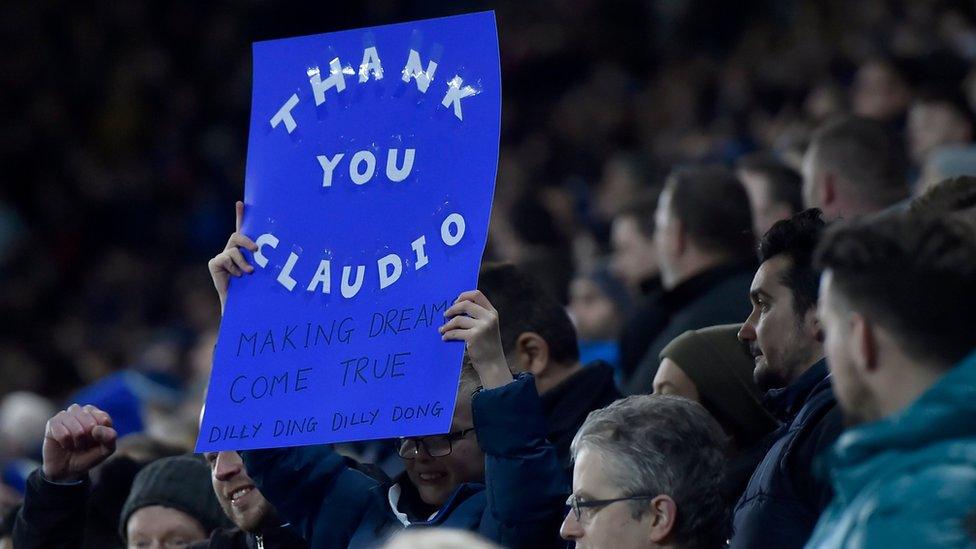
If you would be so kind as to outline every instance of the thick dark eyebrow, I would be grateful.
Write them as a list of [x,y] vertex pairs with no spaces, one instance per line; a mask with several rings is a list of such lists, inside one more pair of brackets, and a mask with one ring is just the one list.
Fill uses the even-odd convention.
[[768,302],[773,300],[771,295],[761,289],[750,290],[750,298],[755,304],[761,298]]

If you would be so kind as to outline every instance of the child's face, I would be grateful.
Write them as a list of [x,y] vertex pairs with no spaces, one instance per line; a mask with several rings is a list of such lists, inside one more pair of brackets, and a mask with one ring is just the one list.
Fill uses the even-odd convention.
[[[480,448],[474,431],[470,431],[463,437],[451,443],[452,450],[450,454],[442,457],[431,457],[423,448],[419,448],[414,458],[404,460],[408,476],[417,489],[422,500],[429,505],[438,506],[443,505],[458,486],[466,482],[484,482],[484,455]],[[462,391],[458,396],[452,423],[451,432],[457,432],[474,427],[471,409],[471,397]]]

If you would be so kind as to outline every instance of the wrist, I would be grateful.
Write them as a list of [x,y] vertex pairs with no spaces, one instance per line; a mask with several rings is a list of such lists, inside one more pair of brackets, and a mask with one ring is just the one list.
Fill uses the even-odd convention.
[[41,466],[41,476],[47,481],[54,484],[77,484],[83,482],[87,476],[87,474],[74,474],[62,473],[51,471],[45,466]]
[[484,389],[493,389],[505,385],[513,380],[512,374],[504,360],[499,361],[497,360],[480,367],[476,367],[479,376]]

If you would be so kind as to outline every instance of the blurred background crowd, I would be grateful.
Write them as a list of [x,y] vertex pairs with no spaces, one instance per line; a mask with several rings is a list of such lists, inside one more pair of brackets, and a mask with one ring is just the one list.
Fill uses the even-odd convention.
[[242,196],[250,97],[250,42],[495,8],[499,27],[504,95],[501,152],[487,259],[511,261],[543,276],[546,287],[568,307],[576,322],[585,357],[619,362],[617,342],[628,305],[657,274],[648,245],[655,195],[672,167],[705,162],[737,167],[748,190],[750,170],[784,181],[774,201],[751,191],[757,232],[800,208],[800,161],[813,128],[836,114],[851,113],[881,121],[902,139],[914,190],[949,176],[976,172],[973,113],[976,109],[976,4],[964,1],[741,0],[452,2],[374,0],[349,4],[252,2],[112,2],[91,6],[42,1],[4,5],[0,19],[8,44],[0,53],[0,76],[7,113],[0,134],[5,169],[0,194],[0,463],[4,468],[0,507],[16,500],[26,474],[37,465],[44,422],[67,403],[82,398],[112,412],[119,434],[138,433],[176,448],[191,448],[215,337],[219,308],[205,264],[221,248],[233,225],[233,202]]

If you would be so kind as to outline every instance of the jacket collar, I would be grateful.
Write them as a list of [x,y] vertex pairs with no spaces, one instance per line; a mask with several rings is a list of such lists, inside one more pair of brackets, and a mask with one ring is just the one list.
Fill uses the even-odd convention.
[[754,271],[752,263],[745,261],[737,261],[720,265],[699,273],[683,281],[673,288],[662,293],[659,303],[669,311],[678,311],[731,276],[741,271]]
[[[826,467],[834,478],[834,487],[840,497],[849,498],[868,482],[886,465],[907,464],[914,456],[929,464],[936,458],[925,453],[925,449],[947,441],[966,439],[976,440],[976,350],[955,366],[915,401],[902,411],[877,421],[857,426],[846,431],[835,444],[821,466]],[[976,459],[976,445],[966,450],[972,459]]]
[[425,504],[420,498],[416,488],[410,480],[406,472],[402,472],[387,488],[387,499],[391,513],[395,516],[398,521],[405,526],[414,525],[431,525],[438,524],[456,508],[473,495],[484,490],[484,484],[478,483],[464,483],[458,486],[445,503],[438,508]]
[[783,388],[769,390],[765,394],[763,400],[763,406],[782,422],[787,423],[792,421],[809,398],[823,389],[824,383],[829,390],[829,371],[827,366],[826,359],[821,359],[810,367],[798,378],[794,382]]

